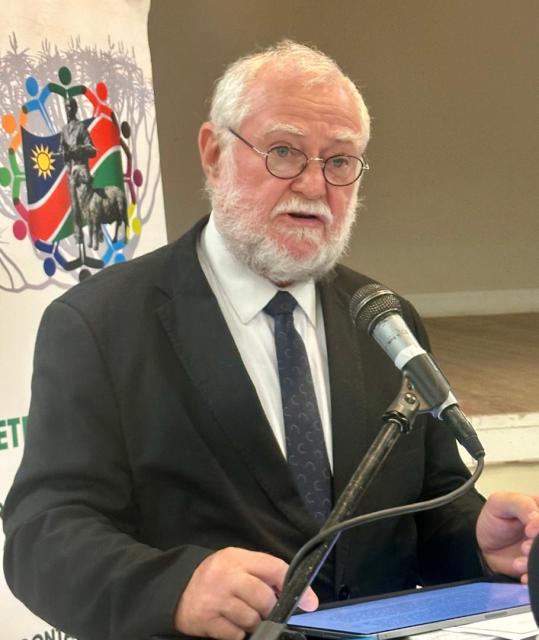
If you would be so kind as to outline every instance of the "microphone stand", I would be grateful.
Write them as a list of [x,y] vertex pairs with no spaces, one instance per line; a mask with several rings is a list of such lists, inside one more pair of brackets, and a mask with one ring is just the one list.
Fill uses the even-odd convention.
[[[384,422],[383,426],[351,478],[322,528],[321,532],[348,519],[355,510],[370,484],[391,451],[401,434],[409,433],[412,429],[415,418],[419,411],[429,411],[423,406],[424,402],[405,375],[401,387],[397,396],[383,416]],[[311,551],[298,565],[267,619],[261,622],[251,636],[251,640],[276,640],[285,629],[287,621],[294,611],[301,596],[317,575],[320,568],[341,534],[337,533],[332,537],[328,536],[322,543]]]

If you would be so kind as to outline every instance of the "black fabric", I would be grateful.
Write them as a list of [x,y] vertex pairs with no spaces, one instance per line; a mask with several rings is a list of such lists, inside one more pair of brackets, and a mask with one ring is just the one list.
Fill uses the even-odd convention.
[[528,572],[529,578],[529,587],[530,597],[533,614],[538,625],[539,625],[539,537],[537,537],[534,542],[530,551]]
[[301,497],[311,515],[321,525],[325,522],[332,508],[331,473],[317,401],[308,358],[304,343],[294,325],[293,312],[298,303],[289,292],[279,291],[263,310],[274,319],[274,332],[285,432],[287,460],[295,483]]
[[[270,553],[289,562],[297,550],[318,531],[318,525],[305,509],[222,314],[198,263],[195,246],[203,221],[176,243],[124,264],[112,266],[77,285],[48,307],[42,320],[36,344],[31,403],[22,464],[4,504],[4,569],[10,589],[39,616],[80,640],[140,640],[173,633],[174,607],[197,565],[213,551],[230,545]],[[336,546],[334,569],[325,565],[313,586],[323,602],[345,592],[354,597],[479,576],[474,527],[483,500],[473,490],[446,508],[373,524],[344,533]],[[400,389],[400,374],[371,338],[356,331],[348,317],[351,294],[371,280],[340,266],[319,285],[327,344],[332,418],[334,497],[338,497],[381,426],[381,417]],[[399,439],[379,475],[372,482],[356,514],[436,496],[455,488],[469,475],[445,426],[426,416],[418,416],[413,433]],[[402,299],[404,318],[425,348],[428,344],[423,328],[412,307]]]

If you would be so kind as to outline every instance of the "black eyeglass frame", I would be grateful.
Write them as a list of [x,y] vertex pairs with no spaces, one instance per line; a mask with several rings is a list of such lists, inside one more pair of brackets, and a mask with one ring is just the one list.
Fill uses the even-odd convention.
[[[309,157],[301,150],[288,145],[277,145],[266,152],[259,149],[249,142],[232,128],[227,127],[228,131],[250,148],[265,159],[266,170],[277,179],[288,180],[294,179],[303,173],[311,160],[316,160],[320,165],[325,181],[332,186],[349,186],[355,182],[370,168],[364,156],[359,157],[348,154],[336,154],[325,159],[317,157]],[[286,147],[304,156],[305,160],[301,170],[296,174],[288,177],[278,176],[269,169],[268,164],[268,158],[272,149],[279,147]],[[352,181],[345,183],[335,183],[330,181],[326,175],[326,164],[333,159],[341,157],[348,157],[356,159],[359,163],[360,168],[359,173]]]

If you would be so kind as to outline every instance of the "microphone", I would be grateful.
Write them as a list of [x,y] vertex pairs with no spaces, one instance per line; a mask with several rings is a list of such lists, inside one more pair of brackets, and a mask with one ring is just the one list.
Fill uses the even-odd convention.
[[400,301],[392,291],[377,283],[372,283],[362,287],[355,292],[350,303],[350,314],[354,324],[369,333],[413,385],[421,399],[435,417],[447,423],[453,431],[456,438],[472,457],[477,460],[486,454],[473,427],[460,408],[447,380],[432,358],[421,346],[403,319]]

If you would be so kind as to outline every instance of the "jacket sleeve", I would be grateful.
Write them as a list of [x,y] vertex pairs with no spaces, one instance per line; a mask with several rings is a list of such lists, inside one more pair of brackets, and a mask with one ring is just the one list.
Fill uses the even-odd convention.
[[35,353],[31,403],[23,460],[5,504],[4,517],[5,542],[4,568],[9,587],[34,613],[66,632],[83,640],[147,639],[153,635],[173,633],[173,616],[177,601],[195,568],[212,551],[189,545],[163,550],[151,547],[137,540],[137,505],[133,499],[131,472],[125,440],[128,425],[124,425],[107,360],[89,326],[77,310],[62,302],[54,302],[45,313],[38,334]]

